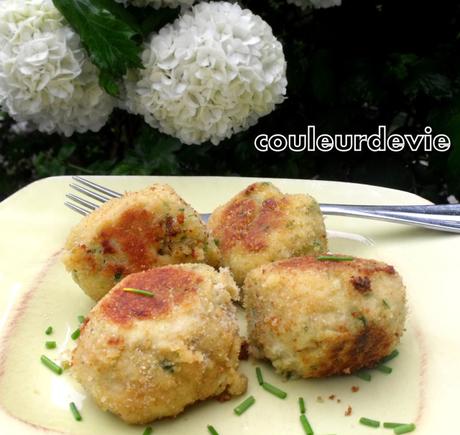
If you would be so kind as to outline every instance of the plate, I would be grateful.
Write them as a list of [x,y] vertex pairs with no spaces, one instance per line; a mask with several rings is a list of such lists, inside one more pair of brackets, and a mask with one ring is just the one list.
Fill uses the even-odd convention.
[[[316,434],[362,435],[392,433],[390,429],[373,429],[360,425],[358,419],[363,416],[383,421],[416,422],[416,434],[452,433],[457,409],[457,394],[460,389],[460,343],[458,307],[460,303],[458,288],[458,253],[460,249],[460,236],[395,224],[344,217],[326,217],[331,251],[379,259],[394,265],[404,278],[407,287],[409,314],[398,357],[389,363],[393,370],[390,376],[373,370],[370,383],[351,375],[315,380],[282,380],[267,363],[242,361],[242,371],[250,377],[247,395],[224,403],[210,400],[192,406],[177,418],[153,423],[154,434],[207,434],[207,424],[212,424],[221,435],[248,434],[300,435],[304,433],[299,421],[298,397],[304,397],[309,418]],[[77,316],[88,312],[94,304],[76,285],[65,271],[60,260],[61,250],[70,229],[81,217],[63,206],[64,195],[68,192],[69,176],[39,180],[16,193],[0,204],[0,286],[0,432],[10,435],[46,433],[142,435],[143,426],[129,426],[110,414],[100,411],[68,373],[56,376],[40,363],[40,355],[45,354],[56,360],[68,358],[72,342],[70,335],[78,326]],[[208,212],[257,179],[209,177],[94,177],[95,181],[119,191],[139,189],[153,182],[168,183],[200,212]],[[410,193],[372,186],[335,182],[275,179],[271,181],[285,193],[310,193],[321,202],[372,204],[419,204],[428,202]],[[266,379],[286,391],[289,395],[283,401],[261,389],[255,378],[255,365],[261,366]],[[248,395],[254,395],[257,403],[239,418],[232,409]],[[55,329],[51,339],[58,341],[58,349],[46,350],[44,330],[50,325]],[[68,407],[73,400],[81,410],[83,421],[75,422]],[[359,391],[352,393],[352,387],[359,387]],[[350,406],[352,415],[345,416]]]

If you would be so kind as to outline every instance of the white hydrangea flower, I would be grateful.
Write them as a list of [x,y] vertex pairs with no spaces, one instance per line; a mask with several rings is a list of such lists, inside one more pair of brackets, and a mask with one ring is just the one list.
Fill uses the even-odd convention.
[[105,124],[114,106],[114,100],[98,85],[98,70],[90,61],[86,53],[82,48],[79,37],[65,22],[62,16],[50,0],[9,0],[2,2],[0,10],[0,104],[17,122],[27,122],[41,131],[49,133],[58,132],[70,136],[74,131],[83,132],[88,130],[97,131]]
[[302,9],[317,8],[315,9],[323,8],[327,8],[335,6],[340,6],[342,2],[342,0],[287,0],[288,3],[294,4],[302,8]]
[[271,112],[277,104],[283,102],[286,89],[286,64],[281,43],[275,38],[269,25],[251,11],[242,9],[239,5],[226,2],[206,2],[196,5],[173,23],[166,26],[153,36],[143,52],[143,62],[145,69],[127,75],[125,82],[128,99],[126,106],[129,111],[143,115],[147,123],[163,132],[179,138],[185,144],[199,144],[209,140],[215,144],[237,132],[244,130],[255,124],[259,118]]
[[131,4],[138,7],[143,7],[150,6],[157,9],[164,7],[175,8],[179,6],[190,6],[197,0],[115,0],[116,2],[124,4],[124,6]]

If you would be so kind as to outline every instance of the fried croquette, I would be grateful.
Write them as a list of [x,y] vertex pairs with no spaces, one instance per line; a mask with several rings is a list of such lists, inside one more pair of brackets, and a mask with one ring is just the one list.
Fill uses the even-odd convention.
[[351,373],[362,368],[370,368],[396,347],[403,333],[406,314],[405,288],[399,275],[392,266],[372,260],[356,258],[350,261],[322,261],[313,256],[284,260],[262,266],[250,272],[245,281],[243,290],[248,326],[250,353],[257,358],[268,358],[279,373],[308,378]]
[[211,215],[208,226],[221,252],[222,258],[222,264],[230,268],[237,283],[241,286],[247,273],[256,267],[277,260],[304,255],[325,253],[327,249],[327,241],[325,228],[322,215],[318,204],[312,197],[303,194],[285,195],[269,182],[253,183],[225,204],[217,208]]
[[112,199],[83,219],[71,232],[66,242],[63,260],[66,267],[76,282],[92,299],[99,300],[123,277],[131,273],[170,264],[203,262],[216,267],[219,263],[219,252],[205,225],[195,210],[189,205],[168,185],[155,184],[143,190],[125,194],[121,199]]
[[[208,265],[185,264],[160,267],[127,276],[110,291],[91,311],[83,327],[72,357],[72,370],[76,378],[101,408],[119,416],[128,423],[141,424],[165,417],[173,417],[195,402],[223,394],[232,396],[244,393],[247,385],[247,378],[238,372],[241,339],[239,335],[235,307],[231,300],[238,298],[238,289],[227,268],[218,272]],[[139,293],[135,290],[149,292],[151,296]]]

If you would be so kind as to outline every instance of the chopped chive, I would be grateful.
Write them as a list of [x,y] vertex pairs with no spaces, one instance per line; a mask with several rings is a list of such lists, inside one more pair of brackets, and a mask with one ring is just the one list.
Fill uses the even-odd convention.
[[300,417],[300,421],[302,426],[304,430],[306,435],[314,435],[314,432],[305,414],[302,414]]
[[282,399],[286,398],[287,397],[287,393],[279,389],[271,384],[264,382],[262,385],[262,386],[265,390],[278,397]]
[[240,404],[236,407],[234,409],[235,414],[239,416],[242,414],[250,407],[255,403],[255,398],[252,396],[251,396],[246,399]]
[[380,427],[380,422],[375,420],[363,417],[361,417],[359,421],[362,425],[366,425],[367,426],[376,428]]
[[305,414],[306,410],[305,403],[303,397],[299,397],[298,401],[299,405],[300,412],[301,414]]
[[76,406],[74,402],[71,402],[69,406],[72,413],[76,421],[81,421],[82,419],[82,417]]
[[397,435],[408,433],[414,431],[416,428],[415,424],[411,423],[412,424],[405,424],[394,428],[394,433]]
[[386,308],[390,308],[390,306],[386,300],[384,299],[382,299],[383,304]]
[[344,256],[326,255],[322,255],[324,256],[319,256],[318,255],[317,260],[322,261],[351,261],[355,259],[354,257],[348,256]]
[[52,371],[58,375],[61,375],[63,371],[62,367],[61,367],[44,355],[41,355],[40,359],[42,363]]
[[212,425],[208,425],[207,428],[210,434],[215,435],[219,435],[215,428]]
[[264,382],[262,372],[260,368],[261,367],[256,367],[256,374],[259,385],[263,385]]
[[151,426],[147,426],[149,427],[146,427],[143,433],[143,435],[151,435],[153,431],[153,428]]
[[56,347],[56,342],[54,341],[46,341],[45,343],[45,347],[48,349],[55,349]]
[[392,373],[393,369],[390,367],[383,364],[380,364],[374,368],[377,368],[375,369],[383,373],[388,374]]
[[363,315],[361,315],[356,318],[363,323],[364,328],[366,328],[368,323],[367,324],[367,320],[365,316]]
[[123,288],[123,291],[133,293],[150,297],[154,297],[154,295],[152,292],[140,289],[132,288]]
[[74,340],[78,339],[80,335],[80,330],[79,328],[77,329],[71,334],[71,338]]
[[357,377],[368,382],[371,381],[371,375],[369,373],[362,371],[358,372],[356,372],[355,375]]
[[388,422],[384,422],[383,425],[384,428],[396,428],[396,427],[405,425],[405,423]]
[[85,316],[81,315],[80,314],[77,318],[80,324],[84,323],[85,319]]
[[396,349],[393,351],[388,355],[380,360],[380,364],[383,364],[390,361],[395,358],[399,355],[399,351]]
[[45,330],[45,334],[47,335],[51,335],[53,331],[53,327],[51,326],[47,326],[49,327]]

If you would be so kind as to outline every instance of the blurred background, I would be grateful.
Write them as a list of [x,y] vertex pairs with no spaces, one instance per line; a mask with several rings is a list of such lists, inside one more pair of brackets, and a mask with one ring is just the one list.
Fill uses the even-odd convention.
[[[5,114],[0,114],[0,200],[30,182],[43,177],[68,174],[193,175],[250,176],[335,180],[381,185],[413,192],[436,203],[457,201],[460,192],[460,1],[432,2],[398,1],[344,0],[342,6],[321,10],[305,11],[282,0],[246,0],[241,3],[266,20],[283,44],[288,66],[288,99],[271,114],[260,120],[256,126],[214,146],[210,144],[188,146],[147,126],[140,117],[116,110],[107,125],[98,133],[76,134],[69,138],[27,131],[27,127],[16,123]],[[305,133],[307,125],[315,125],[318,133],[339,134],[350,133],[371,134],[377,132],[377,125],[386,125],[392,133],[422,133],[425,126],[433,126],[433,134],[442,133],[449,135],[454,145],[449,152],[356,153],[258,153],[252,145],[257,134],[288,134]]]

